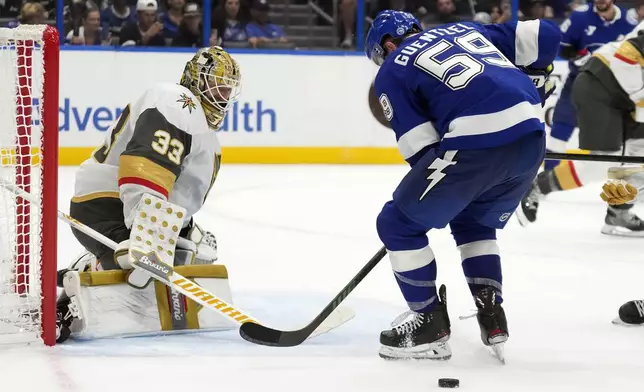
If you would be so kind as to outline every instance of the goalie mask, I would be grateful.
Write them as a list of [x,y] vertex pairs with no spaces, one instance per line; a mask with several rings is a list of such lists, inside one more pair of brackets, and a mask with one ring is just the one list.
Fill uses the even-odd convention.
[[220,47],[201,48],[190,61],[186,64],[180,84],[189,89],[200,101],[210,127],[218,129],[221,125],[226,113],[238,99],[241,89],[241,76],[238,64],[229,54]]

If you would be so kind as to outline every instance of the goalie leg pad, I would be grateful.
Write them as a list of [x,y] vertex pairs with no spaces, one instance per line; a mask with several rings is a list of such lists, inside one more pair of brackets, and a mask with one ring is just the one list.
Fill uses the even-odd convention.
[[[208,311],[202,311],[203,307],[190,299],[187,299],[184,295],[157,281],[154,286],[162,331],[208,328],[215,328],[220,325],[229,325],[229,320],[216,312]],[[211,291],[225,300],[232,304],[232,298],[228,281],[228,274],[224,265],[186,265],[175,268],[177,273]]]
[[[201,330],[226,330],[236,328],[229,320],[217,312],[206,309],[179,294],[173,296],[168,287],[159,282],[148,286],[143,289],[136,289],[127,284],[128,270],[111,270],[105,271],[76,273],[78,277],[78,291],[75,296],[82,299],[81,306],[84,325],[73,325],[72,336],[77,339],[89,339],[157,334],[163,332]],[[228,303],[233,304],[226,267],[222,265],[190,265],[175,267],[177,272],[214,293]]]

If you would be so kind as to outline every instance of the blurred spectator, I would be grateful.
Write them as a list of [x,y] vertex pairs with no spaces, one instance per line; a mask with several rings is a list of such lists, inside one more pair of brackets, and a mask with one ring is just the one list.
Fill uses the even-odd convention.
[[185,4],[185,0],[167,0],[168,10],[160,15],[160,20],[163,25],[163,34],[166,40],[171,42],[176,36],[183,17],[184,10]]
[[509,21],[511,18],[511,11],[508,3],[501,3],[497,2],[492,4],[490,9],[491,23],[503,23]]
[[22,4],[22,0],[0,0],[0,17],[7,18],[17,18],[21,10]]
[[125,25],[121,31],[120,36],[120,41],[121,45],[165,46],[165,40],[163,34],[163,24],[158,21],[157,16],[158,5],[156,0],[138,0],[136,8],[138,22],[130,22]]
[[269,22],[268,18],[268,14],[270,7],[267,0],[254,0],[251,9],[251,16],[252,20],[246,27],[246,32],[248,36],[249,43],[254,47],[260,47],[269,44],[279,42],[284,43],[288,41],[283,30],[278,26]]
[[486,12],[477,12],[474,16],[473,20],[476,22],[483,24],[488,24],[492,23],[492,18],[490,14]]
[[224,0],[215,9],[213,13],[212,24],[214,29],[212,35],[221,40],[223,47],[228,42],[244,42],[248,41],[248,36],[246,32],[246,26],[248,21],[247,12],[240,7],[240,0]]
[[344,38],[341,43],[341,48],[351,48],[353,44],[354,27],[356,19],[356,0],[339,0],[339,14],[343,29],[344,33]]
[[46,23],[47,13],[43,5],[39,3],[33,2],[26,2],[22,7],[18,16],[17,20],[9,22],[6,26],[10,28],[14,28],[21,24],[42,24]]
[[83,19],[83,23],[77,31],[73,30],[68,33],[66,37],[66,43],[76,45],[101,45],[102,43],[101,37],[100,14],[98,9],[93,8],[86,11]]
[[[172,41],[172,46],[191,47],[203,47],[202,42],[202,25],[202,14],[198,5],[194,3],[188,3],[185,7],[182,21],[176,37]],[[207,46],[215,46],[217,38],[213,35],[211,35],[209,45]]]
[[437,18],[440,23],[451,23],[460,21],[460,19],[456,13],[456,8],[453,0],[437,0],[436,5]]
[[644,18],[644,0],[638,0],[634,3],[634,7],[629,9],[626,14],[632,19],[642,21]]
[[546,18],[552,18],[553,14],[552,7],[548,6],[544,0],[519,0],[519,16],[521,20],[530,20]]
[[135,14],[135,10],[127,4],[127,0],[112,0],[112,4],[101,12],[101,23],[103,39],[107,39],[109,32],[118,36],[123,26],[129,22],[135,22],[136,19]]

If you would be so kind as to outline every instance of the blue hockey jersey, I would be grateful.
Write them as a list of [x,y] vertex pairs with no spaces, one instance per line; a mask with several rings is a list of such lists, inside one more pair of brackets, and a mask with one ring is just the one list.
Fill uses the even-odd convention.
[[517,65],[543,69],[553,62],[558,53],[561,34],[558,26],[551,21],[535,20],[491,25],[483,25],[471,22],[453,23],[430,29],[406,39],[386,58],[375,79],[374,88],[385,115],[395,132],[400,153],[412,166],[426,147],[439,143],[443,150],[485,149],[509,143],[528,133],[538,131],[544,132],[543,111],[539,94],[532,81]]
[[[594,7],[587,5],[583,5],[578,7],[571,13],[570,17],[561,24],[562,38],[561,47],[571,47],[577,51],[580,55],[587,51],[591,53],[606,43],[623,39],[625,35],[631,32],[639,22],[622,9],[614,5],[615,12],[615,16],[613,20],[607,21],[598,15]],[[581,64],[576,64],[572,59],[569,63],[571,73],[576,74]]]

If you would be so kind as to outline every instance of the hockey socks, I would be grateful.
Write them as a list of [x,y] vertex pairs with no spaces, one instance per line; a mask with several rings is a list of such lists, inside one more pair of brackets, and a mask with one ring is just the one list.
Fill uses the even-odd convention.
[[468,285],[473,296],[477,294],[482,289],[486,287],[493,287],[496,291],[496,303],[502,303],[502,272],[499,252],[496,240],[481,240],[458,246],[461,253],[462,266]]
[[475,224],[459,222],[452,222],[452,233],[461,254],[462,266],[468,285],[473,296],[474,296],[482,289],[486,287],[491,287],[495,289],[496,293],[496,303],[502,303],[502,270],[498,247],[496,239],[496,231],[495,229]]
[[431,312],[437,306],[437,297],[436,284],[437,268],[433,252],[429,246],[415,250],[393,251],[388,251],[395,278],[408,305],[410,310],[421,313]]
[[395,277],[410,310],[421,313],[430,312],[438,305],[436,285],[437,269],[433,252],[429,246],[425,228],[405,216],[393,203],[389,202],[385,205],[376,222],[379,237],[386,247]]

